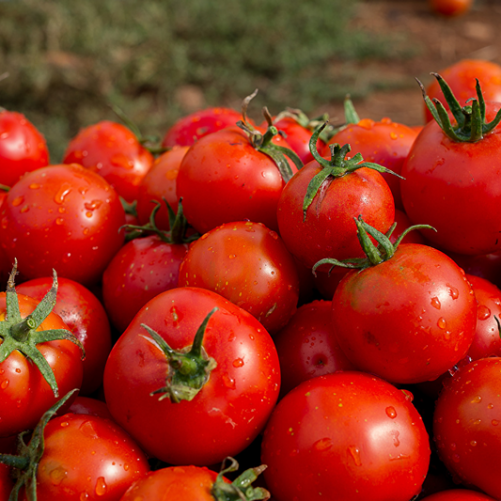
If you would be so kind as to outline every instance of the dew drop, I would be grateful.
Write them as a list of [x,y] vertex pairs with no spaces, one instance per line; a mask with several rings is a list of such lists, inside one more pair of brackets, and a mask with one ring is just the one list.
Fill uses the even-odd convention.
[[18,196],[20,197],[16,197],[12,202],[12,206],[16,207],[20,205],[24,202],[24,197],[22,196]]
[[5,379],[4,382],[3,380],[0,386],[1,389],[5,389],[7,388],[9,384],[9,380]]
[[36,183],[31,183],[29,186],[30,189],[35,190],[40,188],[40,185]]
[[318,451],[324,451],[328,450],[333,447],[332,446],[332,442],[330,438],[326,437],[318,440],[313,444],[314,449]]
[[396,418],[397,417],[397,413],[394,407],[392,406],[390,406],[385,409],[386,414],[392,419]]
[[79,428],[82,433],[88,437],[95,439],[99,438],[99,434],[98,434],[92,421],[88,420],[82,423]]
[[482,398],[481,396],[478,396],[474,397],[471,401],[471,403],[477,403],[481,402]]
[[227,373],[226,373],[222,375],[222,379],[224,386],[228,388],[229,389],[235,389],[236,387],[235,379],[230,377]]
[[485,320],[491,316],[491,311],[487,306],[483,305],[478,305],[477,310],[477,316],[478,320]]
[[99,477],[97,480],[95,488],[95,492],[97,496],[101,496],[105,495],[107,490],[107,486],[104,477]]
[[493,419],[491,422],[492,425],[494,426],[498,426],[499,424],[499,420]]
[[242,367],[244,364],[244,362],[242,358],[238,358],[233,361],[232,365],[236,368]]
[[437,296],[431,298],[431,305],[435,308],[439,310],[441,309],[441,303]]
[[71,185],[68,183],[63,183],[60,187],[58,191],[56,193],[54,197],[54,202],[60,205],[64,203],[64,200],[67,195],[71,192]]
[[451,297],[453,300],[458,299],[459,295],[459,293],[458,289],[454,287],[450,287],[450,293]]
[[62,225],[64,223],[64,219],[62,218],[57,218],[55,221],[56,225]]
[[397,447],[400,445],[399,435],[399,431],[398,430],[394,430],[390,432],[393,438],[393,444],[396,448]]
[[84,207],[89,211],[93,211],[100,208],[102,206],[103,202],[102,200],[96,199],[89,202],[84,203]]
[[473,440],[471,440],[470,443],[471,446],[474,447],[477,445],[477,441]]
[[359,448],[354,446],[349,446],[348,448],[348,452],[353,459],[356,466],[361,466],[362,462],[361,461]]
[[124,470],[127,471],[128,471],[130,467],[129,466],[126,462],[123,466]]
[[49,472],[49,477],[53,485],[60,485],[61,483],[67,475],[67,472],[63,467],[59,466]]
[[110,163],[115,166],[124,168],[128,170],[132,170],[134,166],[133,162],[127,156],[122,153],[118,153],[113,155],[110,159]]
[[445,319],[446,318],[440,317],[437,322],[438,327],[441,329],[446,329],[447,327],[447,323]]

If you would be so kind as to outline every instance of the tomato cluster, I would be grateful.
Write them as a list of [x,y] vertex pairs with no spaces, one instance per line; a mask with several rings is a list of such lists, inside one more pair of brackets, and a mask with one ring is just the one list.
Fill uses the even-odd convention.
[[19,113],[0,110],[0,178],[5,188],[0,203],[0,270],[5,292],[0,294],[0,501],[31,500],[125,501],[142,499],[311,501],[318,500],[501,500],[496,463],[501,450],[501,225],[501,128],[500,69],[488,62],[467,60],[444,70],[427,89],[422,85],[426,125],[418,129],[386,119],[359,118],[349,98],[345,101],[345,124],[333,128],[325,117],[311,119],[292,107],[272,117],[265,107],[263,124],[257,125],[246,116],[253,96],[246,97],[241,111],[213,107],[184,117],[167,132],[158,148],[121,124],[103,120],[82,130],[69,144],[62,163],[51,164],[42,134]]

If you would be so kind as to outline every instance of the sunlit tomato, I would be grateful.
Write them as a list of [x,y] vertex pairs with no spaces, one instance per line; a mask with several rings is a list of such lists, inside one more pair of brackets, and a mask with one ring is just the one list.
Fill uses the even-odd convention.
[[108,121],[102,121],[84,128],[70,141],[63,158],[63,164],[77,163],[99,174],[107,180],[126,201],[131,202],[137,198],[138,186],[144,176],[152,166],[154,159],[152,155],[139,141],[132,131],[119,123]]
[[437,400],[433,421],[433,433],[439,456],[456,478],[468,485],[473,485],[496,499],[501,498],[501,488],[497,474],[497,461],[492,458],[498,458],[501,451],[501,434],[498,429],[501,424],[501,358],[493,357],[480,359],[461,367],[448,379]]
[[[53,311],[61,316],[68,328],[83,345],[85,352],[85,358],[83,362],[83,379],[81,387],[81,394],[89,394],[101,387],[105,363],[111,348],[111,334],[109,320],[102,304],[92,292],[82,285],[72,280],[60,277],[58,281],[57,301]],[[44,296],[51,286],[53,277],[43,277],[24,282],[16,287],[16,291],[41,301]]]
[[49,161],[49,152],[44,137],[25,116],[20,113],[7,111],[0,108],[0,184],[8,186],[13,186],[21,176],[26,173],[48,165]]
[[183,146],[190,146],[199,139],[209,134],[230,126],[234,126],[238,121],[242,120],[242,113],[230,108],[218,107],[213,107],[194,112],[178,120],[166,133],[161,145],[168,148],[176,145]]
[[474,0],[428,0],[430,6],[433,11],[442,15],[447,16],[458,16],[464,14],[468,12]]
[[430,449],[428,435],[420,415],[410,401],[409,395],[383,380],[364,373],[352,371],[342,371],[309,379],[290,391],[276,406],[265,429],[263,437],[261,461],[268,466],[263,475],[274,499],[278,501],[351,500],[370,499],[374,501],[407,501],[420,492],[429,465]]
[[98,282],[107,264],[123,244],[125,234],[119,229],[125,224],[125,213],[117,193],[106,180],[97,174],[76,164],[50,166],[28,173],[12,187],[1,207],[0,218],[0,243],[7,258],[12,262],[17,259],[22,273],[27,279],[50,276],[55,268],[59,276],[69,278],[87,286]]
[[[278,398],[280,379],[278,356],[271,337],[257,320],[247,312],[212,291],[196,288],[182,287],[159,294],[145,305],[134,318],[112,349],[105,368],[104,387],[106,401],[113,418],[128,431],[149,454],[169,464],[209,465],[217,463],[244,450],[257,436],[264,426]],[[207,322],[204,337],[197,336],[197,358],[192,350],[195,335],[205,320]],[[165,343],[177,352],[175,356],[167,356]],[[199,362],[183,362],[183,357],[189,350],[191,359]],[[146,326],[161,336],[156,340]],[[183,373],[175,369],[182,366]]]
[[262,224],[244,221],[238,221],[221,225],[206,233],[191,245],[179,269],[179,286],[201,287],[216,292],[253,315],[272,335],[285,326],[296,309],[299,295],[299,280],[294,260],[279,236]]

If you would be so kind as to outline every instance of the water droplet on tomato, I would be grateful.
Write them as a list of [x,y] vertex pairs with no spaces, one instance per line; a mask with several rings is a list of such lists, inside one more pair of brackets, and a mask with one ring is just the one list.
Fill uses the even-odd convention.
[[113,165],[117,167],[121,167],[128,170],[132,170],[135,164],[131,161],[132,160],[122,153],[118,153],[113,155],[110,159],[110,163]]
[[89,495],[86,493],[84,492],[80,494],[79,499],[81,501],[85,501],[89,499]]
[[9,385],[9,380],[5,379],[5,381],[4,379],[0,385],[1,390],[2,389],[6,389]]
[[230,377],[227,373],[226,373],[222,375],[222,379],[224,386],[228,388],[229,389],[235,389],[236,387],[235,379]]
[[72,188],[70,184],[68,183],[63,183],[60,187],[59,189],[54,196],[54,202],[60,205],[64,203],[64,200],[67,195],[71,192]]
[[478,305],[477,310],[477,316],[478,320],[485,320],[491,316],[491,311],[487,306],[483,305]]
[[99,434],[96,430],[93,422],[89,420],[87,420],[80,425],[79,429],[82,433],[88,437],[95,439],[99,438]]
[[394,430],[390,432],[393,438],[393,444],[396,448],[397,447],[400,445],[399,435],[399,431],[398,430]]
[[62,218],[57,218],[55,221],[56,225],[62,225],[64,223],[64,219]]
[[437,296],[431,298],[431,305],[435,308],[439,310],[441,309],[441,303]]
[[95,491],[95,492],[97,496],[101,496],[105,495],[107,490],[107,486],[104,477],[99,477],[96,482]]
[[318,451],[324,451],[328,450],[333,447],[332,446],[332,442],[330,438],[326,437],[318,440],[313,444],[314,449]]
[[471,401],[471,403],[480,403],[482,399],[482,397],[481,396],[478,396],[474,397]]
[[445,319],[446,318],[440,317],[437,322],[438,327],[441,329],[446,329],[447,327],[447,323]]
[[49,476],[50,480],[53,485],[60,485],[61,483],[67,475],[67,472],[63,467],[59,466],[50,471]]
[[241,367],[244,365],[244,360],[242,358],[238,358],[234,360],[232,365],[236,368],[240,368]]
[[348,448],[348,452],[353,459],[356,466],[361,466],[362,462],[361,461],[359,448],[354,446],[349,446]]
[[390,406],[385,409],[386,414],[392,419],[396,418],[397,417],[397,413],[394,407],[392,406]]
[[128,471],[130,467],[127,463],[124,463],[123,467],[125,471]]
[[24,197],[22,196],[17,196],[12,202],[12,206],[16,207],[20,205],[24,202]]
[[451,297],[453,300],[458,299],[459,295],[459,293],[458,289],[454,287],[450,287],[450,293]]
[[36,183],[31,183],[29,186],[29,188],[33,190],[41,188],[40,187],[40,185]]
[[498,426],[499,424],[499,420],[495,419],[494,418],[491,422],[492,425],[494,426]]

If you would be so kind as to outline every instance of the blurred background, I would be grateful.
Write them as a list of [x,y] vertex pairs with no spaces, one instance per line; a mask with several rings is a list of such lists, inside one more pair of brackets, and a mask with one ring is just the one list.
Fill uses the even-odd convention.
[[479,58],[501,63],[501,40],[497,35],[501,20],[501,2],[497,0],[475,0],[468,14],[454,17],[441,16],[431,10],[427,0],[317,0],[313,3],[300,0],[218,0],[214,3],[203,0],[84,0],[0,0],[0,107],[24,113],[47,138],[53,164],[59,162],[69,140],[82,127],[106,119],[119,121],[109,105],[118,106],[138,125],[144,135],[163,135],[176,119],[193,111],[210,106],[229,106],[240,110],[242,99],[258,88],[260,93],[252,103],[248,115],[261,121],[261,108],[266,105],[273,115],[287,107],[299,108],[312,117],[327,112],[334,123],[343,119],[342,101],[347,92],[353,97],[359,116],[378,120],[385,116],[408,125],[423,123],[422,97],[414,77],[431,82],[430,71],[438,71],[462,58]]

